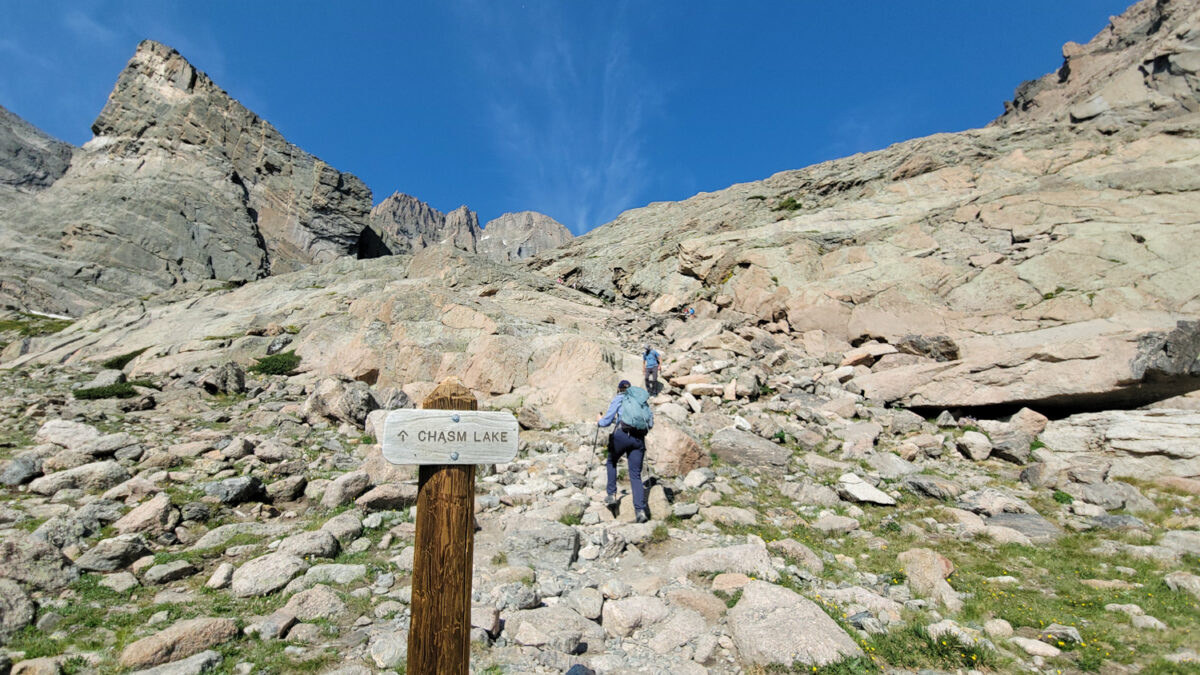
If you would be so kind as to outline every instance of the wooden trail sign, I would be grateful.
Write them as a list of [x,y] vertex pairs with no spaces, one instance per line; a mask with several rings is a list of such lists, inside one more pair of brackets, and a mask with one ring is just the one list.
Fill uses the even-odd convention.
[[511,461],[516,455],[518,447],[518,422],[511,412],[454,411],[429,409],[391,411],[385,420],[381,454],[390,462],[397,464],[437,465],[501,463]]
[[386,419],[382,453],[388,461],[399,464],[419,464],[419,478],[407,672],[416,675],[448,674],[465,675],[469,672],[471,591],[473,559],[475,463],[509,462],[517,451],[517,426],[512,414],[479,412],[474,394],[453,377],[440,383],[422,402],[422,410],[393,411]]

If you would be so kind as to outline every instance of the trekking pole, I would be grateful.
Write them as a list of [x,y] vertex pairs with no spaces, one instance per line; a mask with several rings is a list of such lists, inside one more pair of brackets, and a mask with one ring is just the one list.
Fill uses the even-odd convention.
[[598,447],[598,440],[599,426],[597,425],[594,437],[593,444],[593,458],[596,454],[596,450]]

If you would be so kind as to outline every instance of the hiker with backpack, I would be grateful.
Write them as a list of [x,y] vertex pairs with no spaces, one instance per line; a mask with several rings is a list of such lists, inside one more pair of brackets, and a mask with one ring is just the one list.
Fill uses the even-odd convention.
[[648,344],[644,346],[643,360],[644,364],[643,370],[644,374],[645,388],[648,392],[654,394],[658,393],[658,376],[660,368],[661,359],[661,355]]
[[623,455],[627,458],[631,487],[637,523],[648,522],[649,517],[645,489],[640,477],[646,450],[645,436],[653,426],[653,413],[649,405],[649,395],[646,390],[632,386],[628,380],[621,380],[618,386],[618,392],[611,401],[606,413],[598,417],[598,427],[606,427],[615,423],[615,428],[609,439],[606,463],[607,479],[605,505],[612,506],[619,502],[617,495],[617,471],[616,464]]

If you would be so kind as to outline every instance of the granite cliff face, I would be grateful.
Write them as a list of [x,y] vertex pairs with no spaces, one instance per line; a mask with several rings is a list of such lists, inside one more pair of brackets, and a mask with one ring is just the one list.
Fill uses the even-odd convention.
[[[0,244],[15,253],[0,265],[0,302],[45,311],[79,315],[113,301],[150,294],[177,284],[212,279],[243,282],[356,253],[370,206],[370,192],[355,176],[341,173],[286,141],[276,129],[227,95],[174,50],[152,41],[141,42],[93,126],[95,138],[76,152],[69,168],[43,190],[11,203],[0,218]],[[26,175],[45,173],[44,183],[54,174],[34,167]]]
[[531,211],[525,211],[518,213],[507,213],[487,223],[477,244],[477,252],[490,258],[501,262],[522,260],[546,251],[560,247],[570,242],[573,236],[565,226],[547,215]]
[[499,262],[517,261],[562,245],[571,239],[570,231],[549,216],[530,211],[504,215],[489,222],[485,228],[480,228],[477,214],[463,205],[446,215],[413,196],[396,192],[372,209],[370,219],[371,244],[360,249],[360,257],[369,258],[383,255],[412,253],[431,246],[445,245],[465,252],[476,253]]

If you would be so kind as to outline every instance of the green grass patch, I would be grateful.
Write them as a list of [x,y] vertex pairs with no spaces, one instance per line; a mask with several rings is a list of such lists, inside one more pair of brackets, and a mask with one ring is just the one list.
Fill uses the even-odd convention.
[[149,349],[149,347],[138,349],[106,360],[100,363],[102,368],[121,370],[133,360],[140,355]]
[[962,668],[975,669],[994,668],[1000,665],[1000,659],[996,652],[981,642],[975,643],[966,642],[953,635],[943,635],[936,638],[930,636],[924,626],[916,623],[909,623],[900,628],[868,639],[863,646],[868,655],[876,657],[892,667],[927,668],[931,667],[953,669]]
[[573,512],[565,513],[557,520],[562,524],[572,526],[580,525],[582,521],[582,514]]
[[0,319],[0,333],[15,333],[21,337],[37,337],[56,333],[70,326],[75,321],[68,319],[60,319],[23,313],[14,319]]
[[294,350],[289,350],[277,354],[257,359],[257,363],[248,368],[250,372],[268,375],[292,375],[301,362],[301,357],[295,354]]
[[722,600],[725,604],[727,608],[733,608],[741,598],[743,594],[743,589],[739,588],[731,593],[721,590],[713,590],[713,594]]
[[[1028,547],[1002,544],[984,552],[971,543],[946,542],[938,549],[958,566],[948,582],[959,592],[968,594],[959,620],[980,623],[994,617],[1006,620],[1016,628],[1026,627],[1041,631],[1052,622],[1077,628],[1083,640],[1078,644],[1058,644],[1080,670],[1097,672],[1104,661],[1145,663],[1181,647],[1192,645],[1200,631],[1200,601],[1185,593],[1171,592],[1162,579],[1164,570],[1156,563],[1123,555],[1101,557],[1090,552],[1100,541],[1096,533],[1068,533],[1054,543]],[[1168,631],[1131,630],[1125,616],[1103,610],[1106,604],[1136,604],[1168,625]],[[1081,582],[1090,579],[1119,579],[1142,587],[1097,590]],[[986,578],[1007,574],[1019,578],[1020,584],[991,585]],[[1115,573],[1114,566],[1131,567],[1136,573],[1126,576]]]
[[158,389],[157,385],[152,382],[144,380],[135,380],[98,387],[77,389],[73,391],[73,396],[79,400],[91,400],[117,398],[130,398],[138,395],[135,387]]
[[771,209],[774,211],[795,211],[803,208],[803,204],[791,196],[789,196],[779,202],[776,206]]
[[1061,490],[1056,489],[1053,493],[1052,497],[1055,502],[1059,504],[1069,505],[1073,503],[1074,499],[1071,495]]

